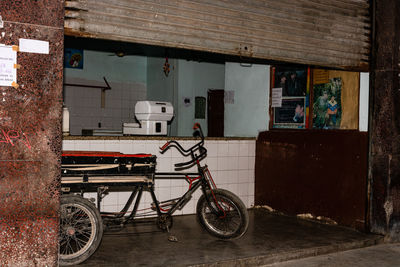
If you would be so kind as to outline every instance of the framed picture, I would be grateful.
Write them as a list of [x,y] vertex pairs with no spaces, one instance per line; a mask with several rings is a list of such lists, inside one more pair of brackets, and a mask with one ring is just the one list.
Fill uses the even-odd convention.
[[306,97],[287,97],[282,99],[282,103],[281,107],[274,108],[274,117],[273,124],[275,128],[304,128],[306,124],[305,107],[306,109]]
[[79,49],[65,48],[64,55],[64,67],[66,68],[83,69],[83,63],[84,59],[83,55],[84,55],[83,49]]
[[274,86],[272,87],[278,88],[282,88],[282,97],[306,96],[307,92],[307,68],[280,67],[275,67],[274,74]]
[[270,124],[271,128],[284,128],[305,129],[309,127],[309,120],[310,74],[310,67],[279,66],[271,68],[271,112],[271,117]]

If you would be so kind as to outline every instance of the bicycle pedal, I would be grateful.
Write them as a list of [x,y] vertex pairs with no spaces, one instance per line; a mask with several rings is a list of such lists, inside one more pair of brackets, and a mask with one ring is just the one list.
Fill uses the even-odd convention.
[[168,241],[173,242],[178,242],[178,241],[177,237],[173,235],[169,235],[168,237]]

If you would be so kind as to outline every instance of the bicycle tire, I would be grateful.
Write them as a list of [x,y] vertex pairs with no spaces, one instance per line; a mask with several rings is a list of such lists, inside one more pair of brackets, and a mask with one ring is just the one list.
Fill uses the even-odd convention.
[[[210,207],[204,195],[201,196],[197,203],[196,213],[199,221],[203,228],[204,228],[212,235],[222,239],[232,239],[239,238],[244,235],[247,230],[249,222],[249,217],[248,212],[243,202],[236,195],[229,191],[222,189],[216,189],[212,191],[208,190],[207,194],[213,207]],[[219,216],[210,209],[220,209],[221,207],[224,211],[224,216]],[[218,206],[214,203],[216,198]]]
[[60,199],[60,220],[59,243],[59,265],[64,266],[75,265],[83,262],[89,258],[97,249],[101,242],[103,234],[103,225],[101,216],[98,210],[92,203],[80,196],[74,195],[62,195]]

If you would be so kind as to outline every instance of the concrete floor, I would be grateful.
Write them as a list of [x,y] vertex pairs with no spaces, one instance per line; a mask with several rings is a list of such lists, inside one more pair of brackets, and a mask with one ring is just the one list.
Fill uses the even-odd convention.
[[194,266],[260,266],[285,261],[375,245],[382,242],[383,238],[377,235],[364,234],[350,229],[338,226],[326,225],[293,217],[278,215],[262,209],[250,210],[250,222],[248,232],[239,240],[219,240],[211,236],[198,224],[194,215],[174,217],[174,224],[171,232],[178,238],[178,242],[168,242],[168,234],[158,231],[155,224],[138,224],[130,226],[119,232],[106,232],[99,248],[88,260],[79,266]]

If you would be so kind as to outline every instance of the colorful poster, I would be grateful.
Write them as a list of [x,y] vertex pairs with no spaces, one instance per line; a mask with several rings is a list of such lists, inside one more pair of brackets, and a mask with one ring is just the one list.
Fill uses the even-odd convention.
[[306,96],[307,80],[307,68],[301,68],[303,69],[296,68],[280,67],[276,67],[274,81],[274,88],[282,88],[282,96],[285,97]]
[[83,69],[83,65],[84,57],[83,58],[84,53],[82,49],[79,49],[65,48],[64,54],[64,67],[66,68]]
[[294,98],[288,98],[282,99],[282,104],[280,108],[275,108],[274,113],[274,126],[292,126],[292,128],[304,128],[305,124],[305,97],[296,97],[298,98],[292,97]]
[[313,128],[320,129],[339,129],[340,127],[342,113],[341,104],[341,96],[342,82],[341,78],[331,78],[328,83],[314,85],[314,92],[313,115]]
[[303,129],[308,128],[309,94],[309,89],[310,69],[306,67],[280,66],[272,68],[272,73],[271,106],[273,110],[273,119],[272,128],[290,128]]

